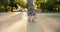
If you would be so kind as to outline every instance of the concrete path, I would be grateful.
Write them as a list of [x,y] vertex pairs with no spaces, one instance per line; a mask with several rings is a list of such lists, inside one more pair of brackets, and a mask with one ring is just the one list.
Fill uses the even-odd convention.
[[35,20],[34,18],[35,22],[30,22],[28,21],[28,17],[26,12],[12,12],[14,13],[10,12],[2,15],[1,13],[0,20],[0,32],[60,32],[60,14],[58,13],[37,13],[36,17]]

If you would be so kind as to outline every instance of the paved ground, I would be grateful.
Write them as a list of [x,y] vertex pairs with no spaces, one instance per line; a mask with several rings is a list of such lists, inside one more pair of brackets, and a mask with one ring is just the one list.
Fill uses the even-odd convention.
[[58,13],[37,13],[36,17],[38,18],[36,19],[35,20],[41,25],[39,26],[43,26],[41,27],[43,28],[44,32],[60,32],[59,29],[60,31],[60,14]]
[[25,32],[27,23],[27,17],[25,12],[21,13],[23,12],[16,12],[12,13],[14,12],[8,12],[10,13],[5,13],[5,15],[1,16],[0,19],[0,32]]
[[37,13],[36,17],[35,20],[34,18],[35,22],[29,22],[27,17],[27,13],[25,12],[9,12],[7,13],[0,13],[0,32],[60,32],[60,14],[58,13]]

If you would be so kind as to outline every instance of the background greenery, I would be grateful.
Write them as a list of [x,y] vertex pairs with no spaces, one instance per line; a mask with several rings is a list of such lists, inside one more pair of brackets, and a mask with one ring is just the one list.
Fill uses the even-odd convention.
[[[36,11],[41,12],[60,12],[60,0],[46,0],[48,1],[42,0],[36,0],[34,3],[36,4],[34,6]],[[15,12],[13,11],[18,9],[17,3],[21,8],[20,9],[20,11],[21,11],[26,8],[27,10],[27,0],[26,1],[22,0],[0,0],[0,12],[10,12],[8,11],[13,12]]]

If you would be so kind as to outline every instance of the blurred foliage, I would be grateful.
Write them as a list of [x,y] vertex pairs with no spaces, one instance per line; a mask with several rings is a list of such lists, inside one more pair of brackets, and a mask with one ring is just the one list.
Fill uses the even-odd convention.
[[[0,6],[3,6],[4,8],[0,7],[0,11],[3,12],[4,9],[4,12],[7,12],[10,11],[13,12],[13,9],[15,9],[15,8],[18,9],[18,5],[21,6],[22,8],[26,8],[27,7],[27,2],[25,2],[24,0],[0,0]],[[17,5],[17,4],[19,4]],[[16,7],[14,8],[14,7]]]
[[[35,5],[37,11],[44,12],[60,12],[60,0],[46,0],[48,1],[42,0],[36,0]],[[18,5],[23,9],[27,8],[27,2],[26,2],[23,0],[0,0],[0,12],[4,12],[2,11],[6,12],[10,11],[13,12],[13,10],[18,9]],[[26,0],[26,1],[27,1],[28,0]]]
[[0,12],[5,12],[5,10],[3,6],[1,4],[0,6]]
[[21,7],[26,8],[27,6],[27,2],[26,2],[23,0],[17,0],[19,1],[16,0],[16,1]]
[[36,0],[36,5],[37,5],[36,9],[38,10],[39,9],[43,12],[60,12],[60,6],[59,8],[60,4],[60,0],[48,0],[45,2],[43,1],[42,3],[41,0]]

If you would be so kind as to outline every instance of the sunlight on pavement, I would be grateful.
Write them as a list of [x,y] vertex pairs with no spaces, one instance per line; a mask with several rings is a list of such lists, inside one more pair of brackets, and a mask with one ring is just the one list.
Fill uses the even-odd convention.
[[[12,25],[8,26],[8,27],[5,25],[7,28],[3,29],[0,30],[0,32],[31,32],[32,31],[32,32],[39,32],[42,31],[42,32],[56,32],[55,30],[58,30],[59,27],[60,27],[59,25],[60,25],[60,23],[57,22],[58,20],[55,20],[56,19],[50,18],[45,15],[43,15],[42,14],[40,15],[38,14],[36,19],[34,19],[36,22],[28,22],[28,16],[27,16],[27,12],[21,12],[21,13],[20,12],[13,13],[8,15],[8,17],[7,16],[4,16],[4,19],[8,20],[10,22],[11,21],[11,22],[14,22],[14,23],[12,23],[12,24],[10,23]],[[2,20],[3,20],[3,17],[2,17]],[[17,20],[16,23],[15,20]],[[4,23],[5,24],[8,22]],[[19,16],[17,16],[18,14]],[[20,19],[20,17],[22,18]],[[10,19],[10,21],[8,19]],[[14,21],[12,21],[13,19]],[[20,13],[20,14],[19,13]],[[21,15],[21,16],[20,16]],[[16,18],[16,19],[15,19]],[[18,19],[19,19],[19,20]],[[60,21],[60,20],[59,20]],[[3,23],[2,23],[3,24]],[[2,27],[3,28],[3,27]],[[56,29],[57,28],[57,29]]]
[[[27,13],[25,12],[23,12],[23,17],[22,15],[23,19],[29,19],[27,17]],[[25,15],[25,16],[24,17],[24,15]]]
[[13,24],[9,27],[8,28],[1,31],[2,32],[20,32],[20,29],[23,28],[23,25],[26,29],[25,25],[27,25],[27,21],[21,20]]
[[21,12],[14,12],[16,13],[12,13],[12,15],[6,16],[8,18],[15,15],[19,14]]
[[14,23],[6,29],[0,31],[3,32],[26,32],[27,24],[27,19],[28,21],[27,16],[27,14],[25,13],[23,13],[22,19]]
[[19,20],[18,22],[13,24],[14,25],[10,25],[12,26],[8,28],[6,32],[18,32],[19,29],[19,32],[20,32],[20,30],[23,26],[27,24],[27,21],[21,20],[21,23]]
[[17,12],[13,13],[12,11],[12,14],[9,14],[5,16],[0,17],[0,21],[6,20],[7,19],[15,15],[17,15],[21,12]]

